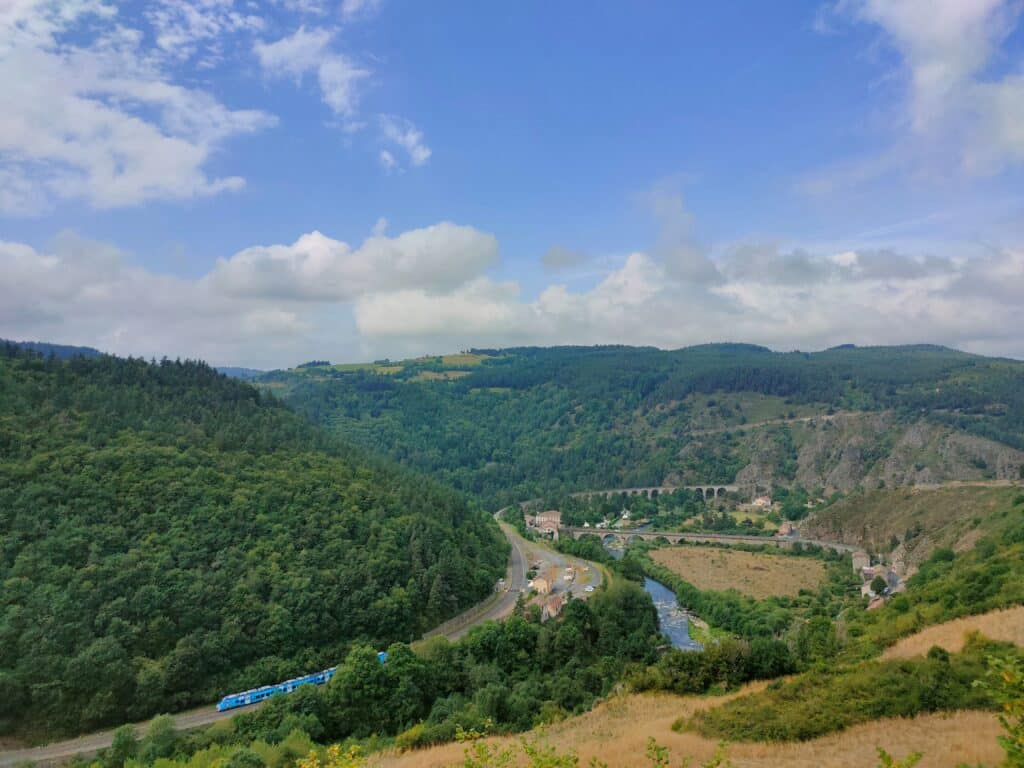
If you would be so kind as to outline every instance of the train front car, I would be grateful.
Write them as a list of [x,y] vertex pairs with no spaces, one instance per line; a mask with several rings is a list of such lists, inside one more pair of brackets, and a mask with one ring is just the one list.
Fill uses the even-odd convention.
[[232,709],[258,703],[274,695],[290,693],[303,684],[321,685],[327,683],[335,675],[336,667],[331,668],[299,678],[288,680],[278,684],[227,695],[217,704],[217,711],[222,712]]

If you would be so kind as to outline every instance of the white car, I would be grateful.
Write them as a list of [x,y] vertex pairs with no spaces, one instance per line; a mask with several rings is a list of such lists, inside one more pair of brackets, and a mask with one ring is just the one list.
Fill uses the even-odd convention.
[[585,588],[585,592],[590,593],[594,592],[595,589],[594,586],[588,586]]

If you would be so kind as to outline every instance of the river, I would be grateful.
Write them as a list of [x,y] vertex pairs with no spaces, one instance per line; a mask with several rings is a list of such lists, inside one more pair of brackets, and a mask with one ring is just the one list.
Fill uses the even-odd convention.
[[[673,647],[683,650],[691,650],[698,651],[704,649],[701,644],[690,637],[689,632],[689,620],[684,612],[680,609],[676,595],[670,588],[652,579],[644,577],[644,589],[650,594],[657,611],[660,630],[670,641]],[[620,559],[624,553],[622,549],[605,548],[615,559]]]

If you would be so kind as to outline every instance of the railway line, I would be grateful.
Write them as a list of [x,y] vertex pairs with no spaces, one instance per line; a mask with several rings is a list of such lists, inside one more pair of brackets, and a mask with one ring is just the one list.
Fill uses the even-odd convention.
[[[474,627],[486,621],[501,619],[511,614],[521,591],[526,589],[526,575],[532,562],[542,559],[560,568],[572,565],[582,568],[586,561],[564,555],[540,544],[526,540],[509,524],[498,522],[511,546],[510,556],[505,577],[505,587],[469,610],[425,634],[424,638],[440,636],[455,640],[465,635]],[[41,766],[50,766],[62,763],[77,755],[91,755],[112,745],[115,728],[37,747],[0,751],[0,768],[12,768],[28,762]],[[176,714],[173,718],[176,729],[182,731],[203,727],[232,717],[240,712],[253,711],[259,704],[219,712],[214,704]],[[600,585],[602,577],[600,568],[590,567],[587,578],[569,586],[575,597],[587,598],[586,587]],[[144,735],[152,720],[132,724],[138,737]]]
[[[599,586],[603,578],[601,569],[584,560],[561,554],[543,544],[525,539],[510,525],[501,521],[503,509],[494,515],[511,546],[504,587],[462,614],[425,633],[424,639],[441,636],[453,641],[463,637],[474,627],[486,621],[505,618],[512,613],[521,592],[526,589],[526,574],[531,563],[541,559],[560,570],[572,565],[588,576],[562,587],[576,597],[585,598],[591,593],[586,588]],[[44,767],[62,763],[77,755],[91,755],[111,745],[115,728],[75,738],[32,748],[0,750],[0,768],[11,768],[28,762]],[[179,730],[189,730],[206,726],[233,716],[241,711],[250,711],[261,704],[254,704],[241,709],[218,711],[215,704],[173,715],[174,725]],[[745,538],[720,534],[681,534],[673,532],[643,531],[640,535],[655,536],[676,536],[687,539],[726,540]],[[830,547],[842,551],[859,551],[858,547],[839,543],[804,539],[793,540]],[[593,535],[602,531],[568,528],[563,531],[570,535]],[[132,724],[139,737],[145,733],[152,720]],[[626,492],[639,489],[616,489],[586,493],[602,494]],[[755,543],[773,540],[758,536]],[[635,534],[637,531],[615,533]]]

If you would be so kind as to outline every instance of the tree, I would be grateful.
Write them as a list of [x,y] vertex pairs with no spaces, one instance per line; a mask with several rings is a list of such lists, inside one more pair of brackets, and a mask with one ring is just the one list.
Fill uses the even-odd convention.
[[151,763],[160,758],[168,758],[173,757],[178,748],[179,738],[173,719],[168,715],[159,715],[153,719],[141,744],[139,754],[142,763]]
[[880,595],[884,593],[888,588],[888,583],[884,576],[880,574],[874,577],[870,584],[870,589],[873,594]]
[[265,763],[262,758],[250,749],[246,748],[241,748],[236,751],[227,762],[226,768],[265,768]]
[[363,768],[366,764],[366,759],[362,756],[360,747],[353,745],[343,752],[340,745],[335,744],[328,747],[322,760],[316,751],[311,751],[306,758],[300,760],[296,763],[297,768]]
[[103,761],[105,768],[122,768],[129,759],[135,758],[138,753],[139,745],[133,725],[125,725],[115,731],[111,747],[107,751]]
[[1004,764],[1010,768],[1024,768],[1024,663],[1020,658],[1013,656],[1006,658],[992,656],[988,658],[988,670],[986,678],[973,684],[985,690],[1000,708],[999,720],[1004,732],[998,739],[1007,756]]

